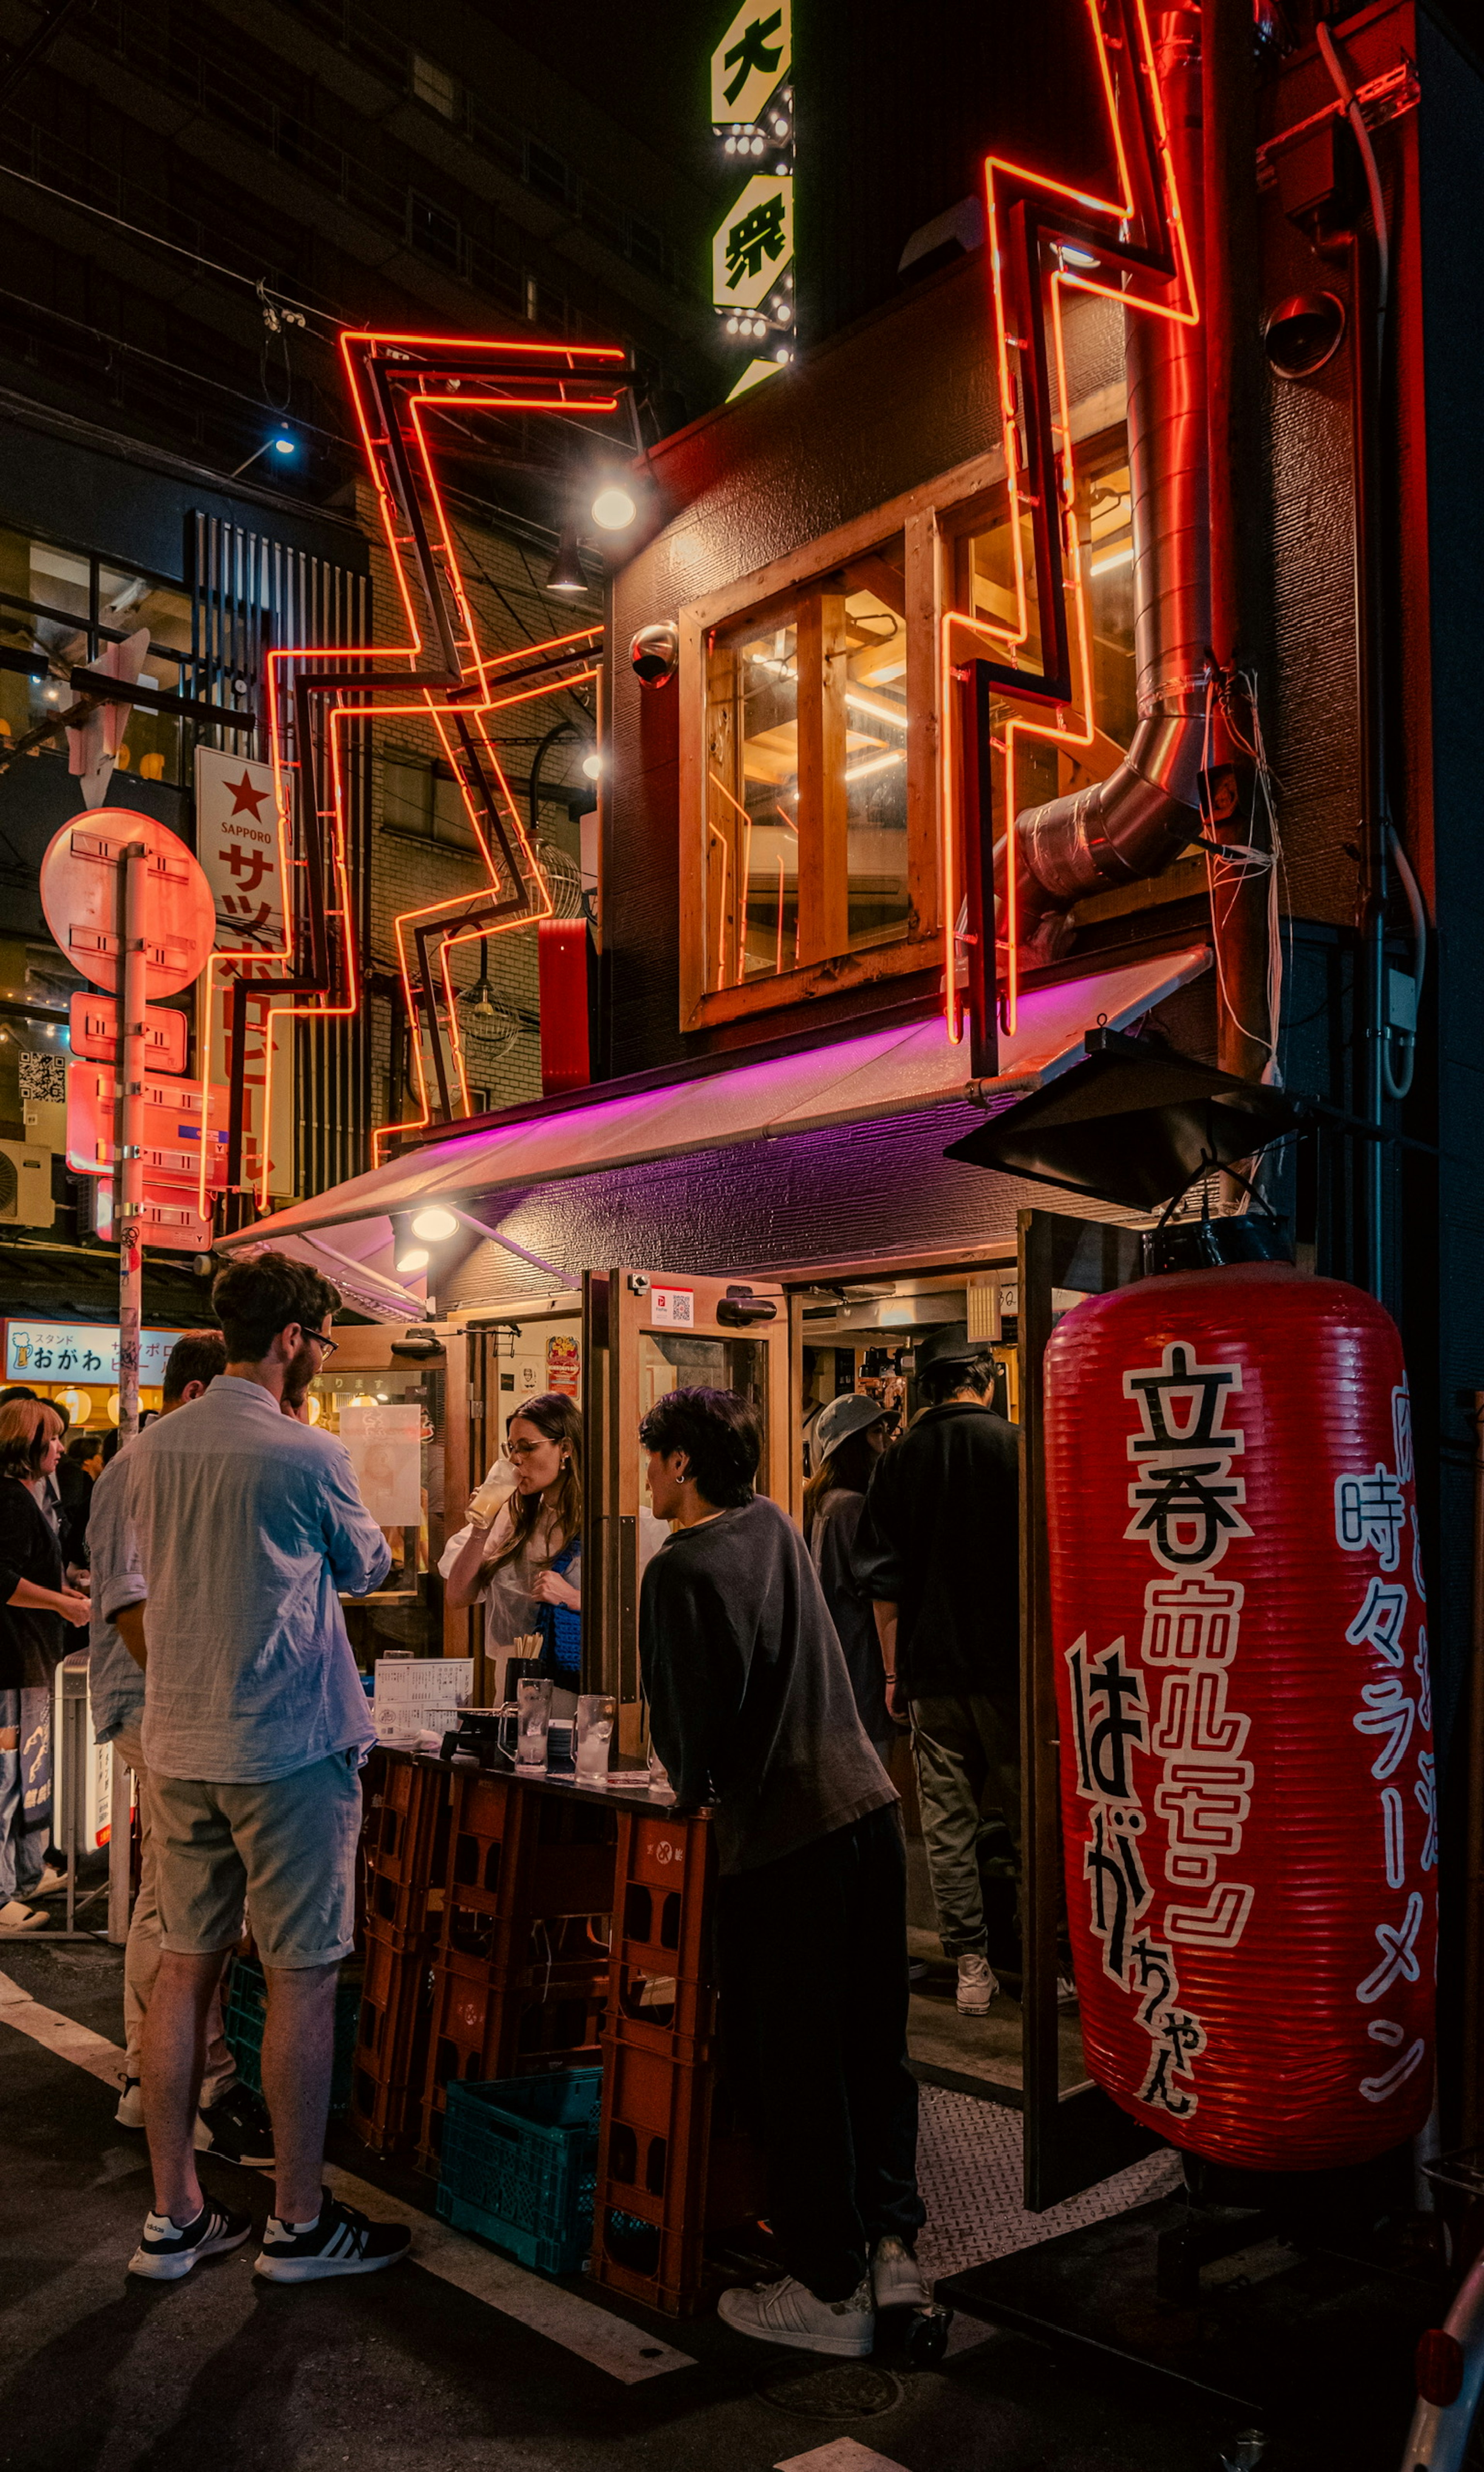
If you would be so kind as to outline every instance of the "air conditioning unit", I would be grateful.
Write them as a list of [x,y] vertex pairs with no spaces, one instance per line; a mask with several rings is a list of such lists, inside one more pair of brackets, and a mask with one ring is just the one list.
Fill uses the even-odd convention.
[[0,1224],[48,1229],[55,1224],[56,1206],[53,1194],[53,1152],[12,1140],[0,1140]]

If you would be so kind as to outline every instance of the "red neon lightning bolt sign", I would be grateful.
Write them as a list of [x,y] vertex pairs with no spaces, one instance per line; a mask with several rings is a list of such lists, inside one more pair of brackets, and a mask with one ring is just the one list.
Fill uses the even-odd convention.
[[[228,1182],[240,1182],[244,1110],[243,1065],[247,1006],[256,997],[292,996],[291,1011],[328,1017],[356,1011],[361,997],[345,831],[345,728],[399,713],[430,722],[458,783],[487,879],[479,891],[405,914],[394,923],[423,1124],[431,1115],[418,1008],[429,1013],[435,1065],[445,1112],[452,1112],[439,1027],[439,999],[462,1105],[469,1104],[449,957],[457,944],[550,915],[552,895],[500,763],[491,717],[514,704],[596,677],[601,630],[590,629],[507,653],[484,650],[435,464],[439,417],[541,412],[579,418],[615,411],[632,373],[618,346],[442,339],[393,333],[345,332],[342,356],[402,607],[403,639],[380,645],[297,648],[269,654],[268,699],[281,859],[289,884],[296,784],[304,934],[269,961],[284,965],[280,976],[235,982],[232,1017],[233,1072]],[[404,1127],[387,1127],[374,1137],[379,1148]]]
[[[1092,744],[1094,716],[1090,620],[1075,518],[1076,478],[1063,334],[1064,295],[1071,290],[1103,295],[1124,307],[1190,325],[1200,320],[1196,287],[1144,0],[1086,0],[1117,171],[1117,194],[1110,198],[1072,188],[992,154],[986,160],[988,240],[1014,582],[1015,617],[1003,624],[954,610],[942,618],[941,812],[947,1024],[952,1041],[962,1036],[962,1009],[956,983],[959,886],[953,793],[953,677],[967,635],[998,655],[985,664],[993,686],[1021,702],[1057,707],[1054,721],[1015,713],[1005,730],[1005,856],[1002,921],[1007,947],[1006,1029],[1017,1027],[1019,960],[1014,828],[1018,749],[1027,738],[1072,749]],[[1036,614],[1041,627],[1040,667],[1023,657]],[[1024,542],[1027,518],[1033,551],[1027,562]]]

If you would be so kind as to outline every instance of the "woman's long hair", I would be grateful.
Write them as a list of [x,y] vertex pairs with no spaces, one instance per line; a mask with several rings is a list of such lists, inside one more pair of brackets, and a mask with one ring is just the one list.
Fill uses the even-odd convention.
[[33,1399],[17,1399],[0,1406],[0,1475],[27,1482],[35,1481],[40,1473],[40,1464],[50,1441],[64,1431],[61,1415],[50,1403]]
[[840,1488],[864,1494],[877,1458],[868,1441],[869,1426],[853,1431],[821,1463],[808,1481],[803,1501],[805,1536],[807,1540],[823,1498],[833,1489]]
[[495,1571],[523,1553],[543,1514],[550,1512],[557,1550],[580,1535],[583,1514],[581,1452],[582,1423],[580,1412],[571,1397],[559,1394],[543,1394],[523,1403],[509,1417],[506,1429],[518,1419],[531,1423],[543,1437],[565,1450],[568,1462],[549,1486],[539,1493],[511,1493],[507,1506],[511,1522],[511,1535],[484,1566],[486,1571]]

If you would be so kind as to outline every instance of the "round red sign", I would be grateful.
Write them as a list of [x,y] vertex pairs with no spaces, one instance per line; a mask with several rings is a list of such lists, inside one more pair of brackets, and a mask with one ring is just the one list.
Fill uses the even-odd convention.
[[40,893],[47,925],[63,955],[79,972],[99,986],[115,991],[119,986],[121,950],[122,853],[131,844],[145,844],[142,931],[146,943],[147,997],[152,1002],[190,986],[203,969],[213,948],[216,929],[214,900],[205,874],[186,844],[159,820],[120,807],[85,810],[62,827],[48,845],[40,868]]

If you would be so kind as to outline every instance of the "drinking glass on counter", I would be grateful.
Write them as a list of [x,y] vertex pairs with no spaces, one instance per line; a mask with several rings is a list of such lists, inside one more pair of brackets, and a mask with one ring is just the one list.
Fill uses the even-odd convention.
[[585,1694],[577,1698],[576,1771],[579,1782],[601,1783],[606,1780],[610,1765],[610,1744],[617,1718],[617,1700],[612,1695]]
[[653,1797],[672,1800],[676,1798],[667,1771],[651,1743],[647,1752],[647,1766],[648,1772],[648,1792]]
[[548,1739],[553,1686],[549,1680],[523,1679],[516,1683],[517,1727],[516,1766],[518,1771],[545,1772],[548,1765]]

